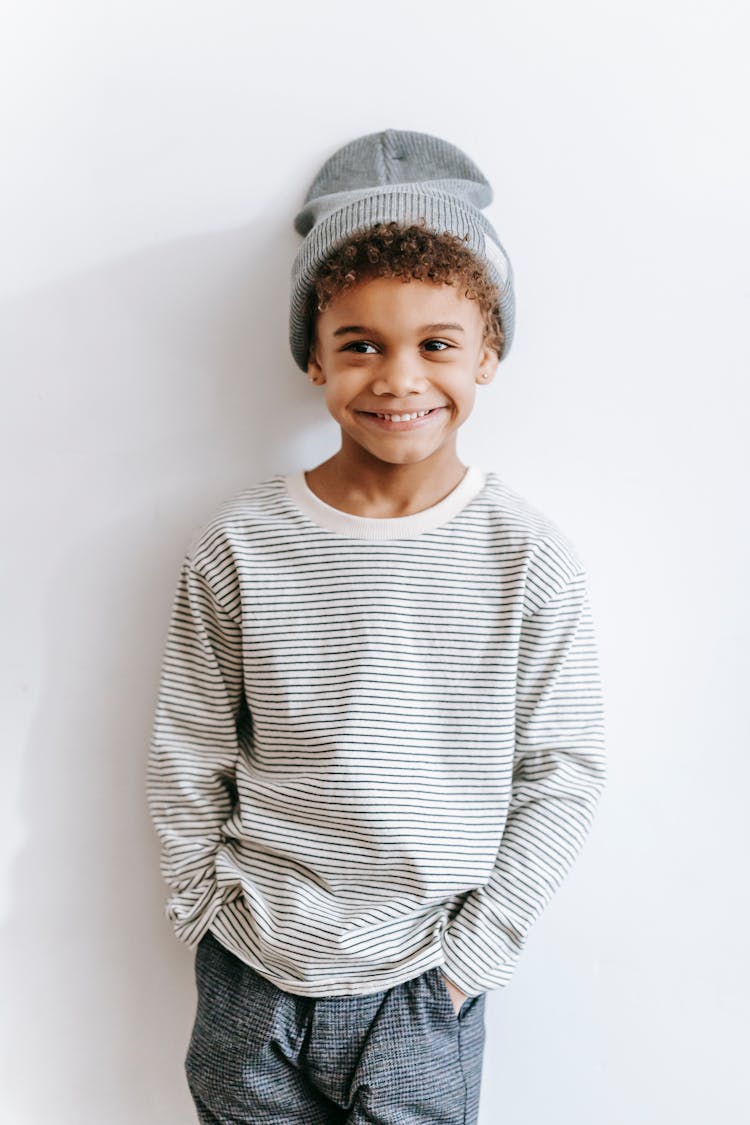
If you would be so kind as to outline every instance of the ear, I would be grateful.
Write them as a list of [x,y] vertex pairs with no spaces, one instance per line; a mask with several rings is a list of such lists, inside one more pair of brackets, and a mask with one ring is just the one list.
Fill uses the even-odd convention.
[[484,343],[480,352],[477,364],[477,372],[475,381],[480,385],[488,385],[493,379],[497,371],[499,364],[499,358],[496,351]]
[[307,374],[310,381],[314,384],[321,385],[326,382],[325,375],[317,357],[315,344],[314,342],[310,344],[308,355]]

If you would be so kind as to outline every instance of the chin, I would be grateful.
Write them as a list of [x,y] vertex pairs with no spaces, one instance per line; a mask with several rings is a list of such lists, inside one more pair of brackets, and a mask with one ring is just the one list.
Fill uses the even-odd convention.
[[426,460],[432,455],[428,452],[426,453],[405,451],[404,453],[400,454],[385,455],[374,451],[370,451],[373,456],[383,463],[397,465],[403,465],[416,464]]

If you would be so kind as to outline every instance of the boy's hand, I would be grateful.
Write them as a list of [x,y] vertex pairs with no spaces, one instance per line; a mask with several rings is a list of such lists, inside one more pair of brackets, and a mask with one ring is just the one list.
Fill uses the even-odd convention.
[[452,1000],[456,1014],[457,1016],[463,1003],[469,994],[464,993],[459,989],[443,974],[442,974]]

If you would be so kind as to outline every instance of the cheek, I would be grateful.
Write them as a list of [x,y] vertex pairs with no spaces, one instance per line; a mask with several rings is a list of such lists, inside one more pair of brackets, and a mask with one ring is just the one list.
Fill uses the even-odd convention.
[[341,385],[329,382],[326,386],[326,405],[331,413],[337,413],[342,411],[348,402],[349,396]]
[[330,372],[326,385],[326,395],[329,403],[344,406],[349,404],[362,390],[362,380],[354,370],[344,372]]
[[458,384],[454,385],[451,392],[455,402],[465,409],[472,407],[475,401],[477,389],[476,385],[473,380],[461,380]]

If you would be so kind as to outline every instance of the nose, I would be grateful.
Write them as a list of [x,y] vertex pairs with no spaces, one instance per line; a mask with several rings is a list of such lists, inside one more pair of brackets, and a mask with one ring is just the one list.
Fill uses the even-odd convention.
[[373,393],[380,395],[392,395],[399,398],[405,398],[409,395],[423,392],[427,387],[428,381],[422,368],[420,359],[412,354],[408,355],[395,351],[391,356],[383,357],[372,383]]

